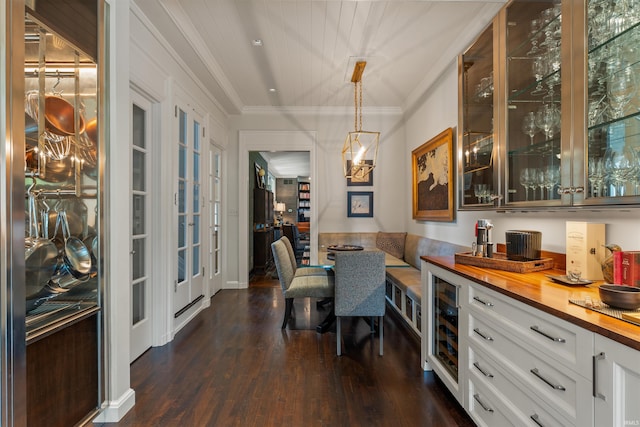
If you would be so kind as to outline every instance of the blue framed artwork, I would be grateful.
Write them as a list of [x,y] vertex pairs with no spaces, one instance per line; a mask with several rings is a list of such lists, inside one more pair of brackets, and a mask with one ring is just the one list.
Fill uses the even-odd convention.
[[373,192],[361,192],[351,191],[347,193],[347,217],[373,217]]

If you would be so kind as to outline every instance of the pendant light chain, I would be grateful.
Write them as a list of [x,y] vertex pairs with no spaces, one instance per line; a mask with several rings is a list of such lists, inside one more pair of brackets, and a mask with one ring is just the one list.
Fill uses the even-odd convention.
[[362,129],[362,81],[360,81],[359,83],[358,81],[359,91],[359,97],[360,95],[359,104],[359,126],[358,131],[361,131]]
[[362,81],[361,80],[354,82],[354,104],[355,108],[354,127],[356,132],[360,132],[362,129],[362,96],[363,98],[362,89]]

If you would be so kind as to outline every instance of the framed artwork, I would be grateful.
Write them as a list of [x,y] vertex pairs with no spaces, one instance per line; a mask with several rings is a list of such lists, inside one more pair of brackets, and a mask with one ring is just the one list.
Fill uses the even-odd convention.
[[453,221],[454,215],[453,144],[453,133],[452,128],[448,128],[435,137],[414,150],[412,152],[413,219],[420,220],[443,221]]
[[348,217],[373,217],[373,192],[351,192],[351,191],[347,193],[348,197],[347,204],[347,213]]
[[[254,162],[255,175],[257,188],[264,188],[265,186],[264,175],[264,171],[260,165],[256,162]],[[262,170],[262,175],[261,173]]]
[[[373,186],[373,169],[368,174],[364,175],[363,171],[361,168],[355,175],[350,178],[347,178],[347,186]],[[351,169],[351,160],[347,160],[347,170]],[[371,165],[373,164],[373,160],[365,160],[364,163]]]

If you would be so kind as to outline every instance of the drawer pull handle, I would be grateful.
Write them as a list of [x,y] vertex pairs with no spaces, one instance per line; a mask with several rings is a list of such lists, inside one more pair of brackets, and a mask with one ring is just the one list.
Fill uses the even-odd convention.
[[493,307],[494,305],[493,303],[484,301],[478,297],[474,297],[473,299],[488,307]]
[[484,339],[488,341],[493,341],[493,339],[491,336],[483,334],[478,328],[474,328],[474,332],[476,333]]
[[540,328],[536,325],[530,327],[530,329],[547,338],[555,342],[564,343],[567,341],[563,338],[558,337],[554,337],[550,335],[539,329]]
[[530,372],[547,384],[554,389],[562,391],[564,391],[567,389],[563,386],[558,384],[554,384],[549,380],[540,374],[537,368],[535,368],[530,370]]
[[606,356],[604,352],[600,352],[599,354],[593,356],[593,389],[592,391],[593,397],[599,398],[605,401],[606,401],[606,396],[602,394],[597,391],[597,362],[606,358]]
[[477,362],[474,362],[473,366],[477,369],[485,376],[489,378],[493,378],[494,376],[490,373],[487,372],[481,368]]
[[474,398],[483,409],[488,412],[493,413],[494,411],[493,409],[484,404],[480,398],[479,394],[474,394]]
[[530,416],[530,417],[535,423],[537,425],[541,427],[545,427],[543,426],[545,425],[540,422],[538,414],[533,413],[535,414]]

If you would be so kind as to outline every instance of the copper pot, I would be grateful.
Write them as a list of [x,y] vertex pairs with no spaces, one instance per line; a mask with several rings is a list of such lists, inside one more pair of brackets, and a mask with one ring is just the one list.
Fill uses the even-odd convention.
[[[45,127],[48,131],[58,135],[65,136],[75,135],[75,111],[73,105],[64,99],[58,96],[49,95],[45,97]],[[85,125],[83,117],[79,115],[78,133],[82,133],[85,129]]]
[[97,143],[98,131],[97,122],[97,118],[94,118],[88,122],[87,123],[84,130],[90,140],[91,141],[95,144]]

